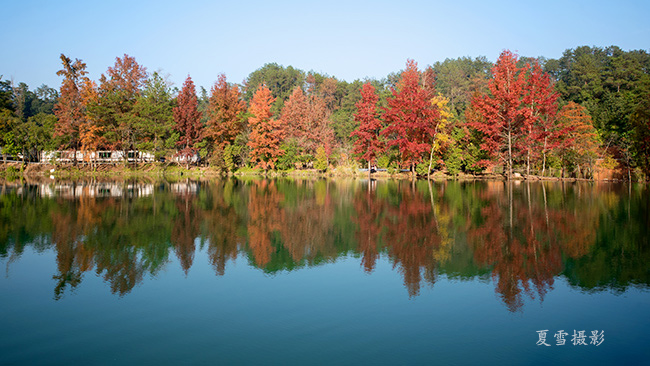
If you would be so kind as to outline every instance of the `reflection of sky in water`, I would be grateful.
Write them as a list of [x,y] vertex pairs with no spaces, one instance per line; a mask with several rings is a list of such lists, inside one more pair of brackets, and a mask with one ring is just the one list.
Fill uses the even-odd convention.
[[[647,192],[588,186],[520,185],[509,192],[502,183],[412,185],[380,182],[369,191],[363,183],[232,182],[225,184],[205,184],[180,191],[167,184],[154,184],[150,194],[131,195],[143,187],[122,187],[122,196],[95,198],[85,194],[41,199],[14,190],[2,197],[6,229],[2,245],[0,291],[3,295],[0,340],[0,363],[88,363],[168,362],[173,363],[333,364],[341,360],[360,364],[441,363],[643,363],[650,358],[643,341],[650,328],[645,316],[649,302],[647,260]],[[552,334],[558,331],[605,330],[605,342],[600,346],[555,346]],[[499,284],[504,281],[520,293],[518,302],[508,302]],[[375,262],[370,271],[363,270],[369,244],[376,244]],[[537,330],[548,329],[551,347],[536,347]],[[532,251],[525,232],[532,227],[541,243]],[[67,282],[55,302],[52,290],[63,280],[77,280],[76,287]],[[420,275],[416,294],[409,280],[416,270]],[[438,236],[412,232],[421,226],[436,231]],[[250,233],[256,230],[260,242],[250,245]],[[378,235],[363,245],[360,234]],[[547,291],[541,301],[535,281]],[[64,234],[78,235],[78,240],[64,241]],[[359,229],[367,214],[364,222],[378,227]],[[489,244],[492,236],[506,241]],[[41,220],[28,221],[36,213]]]
[[[3,297],[3,329],[0,333],[0,360],[39,363],[45,359],[57,364],[90,361],[102,364],[142,362],[199,363],[337,363],[341,360],[352,363],[394,364],[428,362],[432,359],[443,364],[509,363],[576,362],[612,363],[642,361],[650,355],[643,343],[650,326],[644,316],[649,297],[647,291],[630,288],[621,297],[608,290],[590,294],[569,287],[564,279],[558,280],[543,302],[528,302],[524,312],[510,313],[496,297],[492,281],[452,280],[442,275],[433,287],[425,286],[418,297],[407,297],[401,280],[386,257],[381,257],[373,274],[363,273],[356,258],[346,256],[320,266],[269,275],[247,264],[244,257],[230,262],[224,276],[215,276],[204,249],[197,252],[194,264],[186,277],[176,258],[154,278],[146,277],[139,287],[124,297],[110,295],[99,276],[88,273],[73,295],[52,302],[51,292],[54,255],[51,249],[38,255],[28,248],[21,260],[10,264],[9,275],[0,280]],[[544,349],[535,346],[538,329],[561,330],[605,330],[605,342],[600,347],[554,346]]]

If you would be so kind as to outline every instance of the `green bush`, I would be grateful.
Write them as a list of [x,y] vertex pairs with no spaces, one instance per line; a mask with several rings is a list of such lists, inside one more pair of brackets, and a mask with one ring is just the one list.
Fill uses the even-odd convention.
[[323,171],[327,170],[328,164],[328,158],[324,147],[321,146],[317,148],[316,153],[316,159],[314,163],[314,168],[318,170]]
[[429,172],[428,170],[429,166],[429,163],[427,162],[423,162],[416,165],[416,171],[418,175],[423,176],[427,176]]
[[290,142],[286,143],[282,143],[279,148],[285,152],[279,157],[276,164],[277,169],[284,170],[295,169],[296,164],[299,160],[298,153],[299,153],[297,144],[294,142]]
[[462,152],[460,148],[454,143],[447,151],[444,158],[445,166],[449,175],[455,176],[459,173],[462,167],[463,160],[462,159]]
[[378,168],[387,169],[390,163],[390,157],[387,155],[383,155],[377,158],[377,163],[376,163]]
[[18,176],[19,170],[12,166],[10,166],[6,168],[5,173],[7,177],[14,177]]

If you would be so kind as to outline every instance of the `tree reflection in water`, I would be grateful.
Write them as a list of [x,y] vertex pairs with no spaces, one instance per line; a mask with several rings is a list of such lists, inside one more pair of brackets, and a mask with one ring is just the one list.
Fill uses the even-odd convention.
[[301,180],[247,180],[228,179],[209,183],[192,181],[144,183],[73,183],[54,185],[4,187],[0,200],[0,255],[16,261],[27,245],[39,250],[55,249],[57,268],[54,296],[57,300],[82,283],[84,274],[92,270],[103,277],[115,294],[126,295],[147,276],[153,277],[170,262],[170,252],[174,252],[185,275],[191,271],[199,242],[217,275],[224,275],[228,261],[245,252],[252,265],[269,273],[319,265],[345,255],[359,255],[361,269],[371,274],[383,254],[402,276],[409,296],[418,296],[423,282],[433,286],[440,275],[473,278],[489,271],[495,285],[495,290],[510,311],[521,310],[526,296],[542,301],[558,276],[565,276],[572,285],[586,289],[648,285],[647,265],[650,255],[648,239],[648,192],[646,188],[621,189],[611,185],[557,183],[453,182],[408,182]]

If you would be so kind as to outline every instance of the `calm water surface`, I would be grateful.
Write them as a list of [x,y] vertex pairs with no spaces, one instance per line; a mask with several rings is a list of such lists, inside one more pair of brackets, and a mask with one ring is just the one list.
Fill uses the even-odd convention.
[[[0,191],[0,364],[257,364],[649,364],[650,304],[650,197],[647,187],[608,184],[468,182],[427,183],[421,182],[232,179],[212,182],[61,182],[45,184],[5,184]],[[583,331],[586,345],[573,345],[573,337]],[[557,332],[567,332],[565,345],[558,345]],[[540,330],[547,330],[545,344],[540,346]],[[591,340],[592,330],[603,336]]]

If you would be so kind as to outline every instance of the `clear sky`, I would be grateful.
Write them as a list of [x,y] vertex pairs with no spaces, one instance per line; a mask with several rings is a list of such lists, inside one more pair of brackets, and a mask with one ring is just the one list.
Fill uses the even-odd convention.
[[436,1],[397,0],[391,1],[263,1],[251,0],[227,2],[184,0],[136,1],[56,1],[6,0],[1,5],[3,37],[0,70],[2,78],[27,83],[32,90],[44,83],[58,89],[62,79],[55,74],[61,67],[59,55],[63,53],[73,59],[78,58],[86,62],[90,77],[95,80],[120,57],[128,53],[151,72],[162,71],[179,88],[189,73],[197,85],[210,89],[220,73],[225,73],[228,81],[240,83],[252,72],[267,63],[274,62],[308,71],[312,70],[350,81],[367,77],[380,78],[404,68],[407,58],[415,59],[421,67],[449,58],[485,56],[494,62],[502,50],[509,49],[521,56],[559,58],[566,49],[583,45],[604,47],[615,44],[625,50],[650,49],[650,0],[590,1],[464,1],[460,0]]

